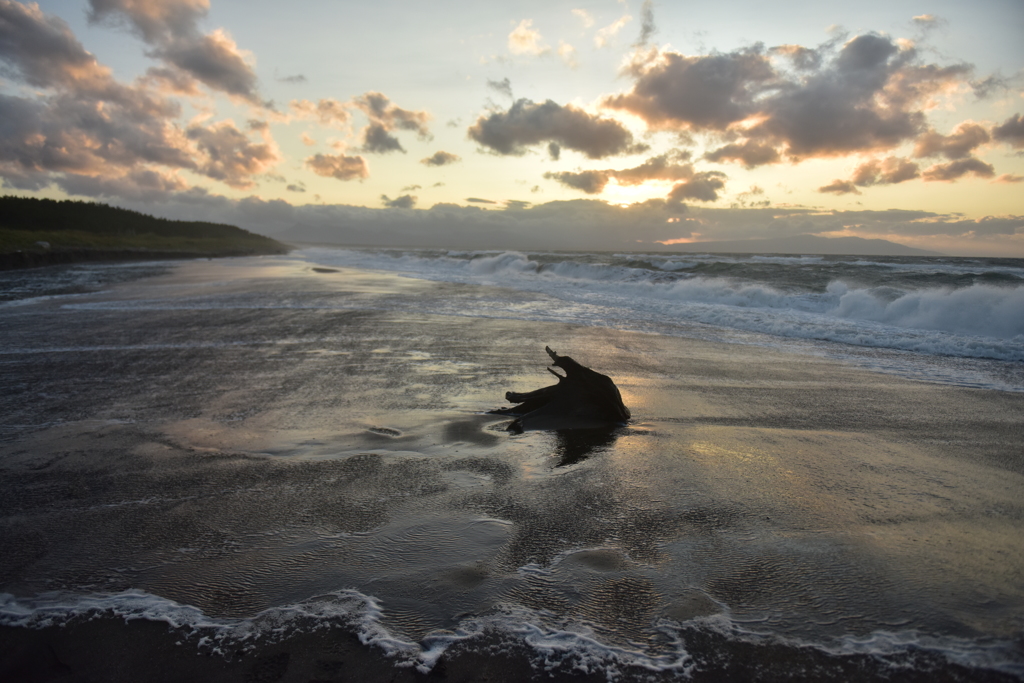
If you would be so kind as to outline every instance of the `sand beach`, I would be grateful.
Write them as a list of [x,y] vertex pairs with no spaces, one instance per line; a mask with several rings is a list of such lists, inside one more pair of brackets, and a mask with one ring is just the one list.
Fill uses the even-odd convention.
[[[544,294],[423,280],[282,256],[184,262],[155,275],[89,292],[21,299],[0,308],[0,548],[0,679],[29,681],[92,680],[681,680],[1018,680],[1024,672],[1024,393],[918,381],[803,352],[567,323],[459,314],[489,297],[511,307],[544,306]],[[504,405],[505,390],[526,391],[548,384],[546,345],[614,378],[633,417],[628,426],[601,431],[508,433],[509,418],[486,412]],[[447,316],[417,302],[446,302]]]

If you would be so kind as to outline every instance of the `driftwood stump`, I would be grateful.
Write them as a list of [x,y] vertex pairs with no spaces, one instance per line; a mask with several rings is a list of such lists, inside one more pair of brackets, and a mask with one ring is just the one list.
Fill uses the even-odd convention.
[[625,424],[630,419],[630,411],[623,403],[620,393],[611,378],[588,368],[567,356],[561,356],[549,348],[545,347],[555,366],[564,370],[565,376],[560,375],[551,368],[546,368],[559,379],[557,384],[526,393],[506,392],[505,399],[516,406],[491,411],[492,413],[515,416],[515,420],[508,427],[508,431],[541,430],[591,429]]

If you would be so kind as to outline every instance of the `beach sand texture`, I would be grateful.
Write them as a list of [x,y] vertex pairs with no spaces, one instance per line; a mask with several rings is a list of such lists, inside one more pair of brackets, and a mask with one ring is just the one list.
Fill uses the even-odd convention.
[[[300,260],[272,257],[183,263],[169,272],[93,293],[6,306],[0,331],[0,594],[0,677],[10,680],[182,680],[476,680],[569,679],[807,680],[862,675],[867,680],[1016,680],[1024,671],[1024,394],[917,382],[783,350],[556,323],[418,313],[416,299],[506,297],[512,306],[524,294],[347,269],[314,269]],[[546,345],[614,379],[634,417],[627,427],[605,432],[507,434],[508,418],[485,412],[502,405],[505,390],[526,391],[548,384]]]

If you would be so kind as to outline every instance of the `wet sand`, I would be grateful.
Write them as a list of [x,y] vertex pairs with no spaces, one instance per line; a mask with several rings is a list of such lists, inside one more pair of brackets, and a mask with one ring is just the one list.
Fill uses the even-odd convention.
[[[8,307],[4,312],[0,452],[0,591],[22,601],[57,591],[110,594],[133,590],[197,608],[210,619],[236,620],[347,588],[375,597],[383,606],[382,625],[411,642],[460,628],[472,617],[515,608],[587,624],[597,638],[614,647],[662,651],[651,625],[695,623],[718,616],[796,644],[904,631],[973,642],[1020,642],[1024,629],[1024,394],[955,388],[894,378],[810,356],[599,328],[417,313],[416,300],[495,296],[495,290],[344,270],[322,273],[286,260],[243,259],[229,263],[198,262],[105,293]],[[356,641],[351,630],[292,630],[283,640],[227,654],[206,652],[165,623],[107,616],[46,628],[1,628],[0,677],[31,673],[34,680],[130,679],[283,680],[521,680],[524,673],[545,677],[534,656],[494,633],[458,641],[427,674]],[[524,391],[548,384],[546,345],[614,378],[634,416],[630,426],[608,433],[506,433],[507,418],[488,414],[507,390]],[[771,681],[820,665],[831,677],[859,669],[882,681],[890,664],[864,655],[756,646],[704,630],[685,638],[695,681],[731,673]],[[926,653],[894,680],[1013,680],[1012,667],[978,671]],[[554,671],[604,681],[605,671],[583,671],[566,662]],[[627,681],[645,670],[621,667]]]

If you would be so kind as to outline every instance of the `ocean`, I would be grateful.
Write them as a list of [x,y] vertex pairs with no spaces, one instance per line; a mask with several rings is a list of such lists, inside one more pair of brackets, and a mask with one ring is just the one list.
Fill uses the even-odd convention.
[[883,371],[963,385],[1018,391],[1024,390],[1019,362],[986,364],[985,360],[1024,361],[1024,259],[916,257],[785,256],[698,254],[622,254],[483,252],[408,250],[343,250],[326,248],[306,250],[309,259],[338,266],[372,268],[430,280],[487,285],[540,295],[532,306],[509,302],[498,296],[468,309],[442,301],[432,312],[496,318],[567,322],[714,341],[782,347],[844,359]]
[[[0,678],[7,680],[585,680],[589,681],[742,680],[1014,681],[1024,674],[1024,259],[457,251],[307,246],[284,256],[128,264],[85,264],[0,273]],[[508,418],[487,412],[504,404],[503,393],[549,385],[545,344],[615,379],[633,415],[629,425],[603,431],[507,432]]]

